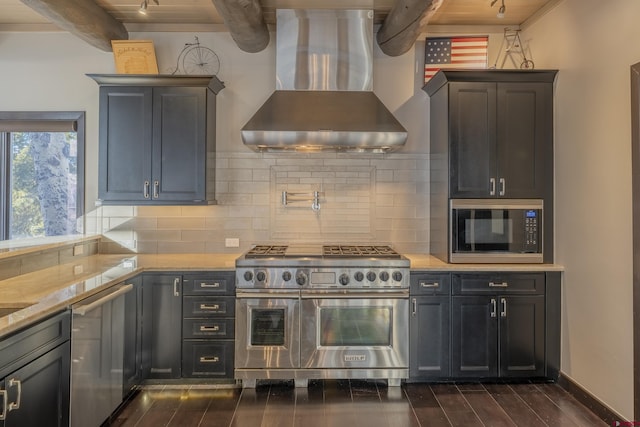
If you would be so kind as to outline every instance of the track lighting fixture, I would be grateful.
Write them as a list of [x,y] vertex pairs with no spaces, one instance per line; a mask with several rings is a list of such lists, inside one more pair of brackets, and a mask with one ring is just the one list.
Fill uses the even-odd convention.
[[[501,19],[504,18],[506,9],[504,2],[504,0],[501,0],[501,5],[496,16]],[[497,1],[498,0],[493,0],[491,4],[492,7]]]
[[[142,3],[140,4],[139,13],[143,15],[146,15],[147,13],[148,4],[148,0],[142,0]],[[150,0],[154,3],[159,6],[159,0]]]

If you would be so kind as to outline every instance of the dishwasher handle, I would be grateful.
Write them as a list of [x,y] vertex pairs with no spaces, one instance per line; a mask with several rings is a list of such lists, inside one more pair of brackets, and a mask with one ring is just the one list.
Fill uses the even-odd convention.
[[95,301],[85,305],[78,306],[73,308],[73,314],[84,316],[88,312],[116,298],[129,292],[134,288],[133,284],[128,284],[121,287],[117,290]]

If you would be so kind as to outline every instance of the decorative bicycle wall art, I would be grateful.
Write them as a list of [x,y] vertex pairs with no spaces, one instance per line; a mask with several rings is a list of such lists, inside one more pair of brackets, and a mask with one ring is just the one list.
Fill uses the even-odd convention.
[[200,44],[198,37],[194,36],[195,42],[191,43],[186,43],[182,50],[179,54],[177,58],[175,67],[169,70],[171,75],[180,74],[205,75],[215,75],[219,72],[220,64],[219,58],[213,50]]

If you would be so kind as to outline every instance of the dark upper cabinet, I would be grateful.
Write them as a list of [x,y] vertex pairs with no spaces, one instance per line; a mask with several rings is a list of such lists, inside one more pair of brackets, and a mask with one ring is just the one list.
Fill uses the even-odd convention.
[[99,177],[99,202],[106,204],[214,204],[215,164],[206,161],[215,151],[215,134],[216,94],[225,86],[214,76],[160,76],[90,75],[100,86]]
[[532,71],[509,70],[471,71],[446,70],[438,72],[423,88],[431,96],[431,152],[438,168],[432,171],[437,174],[447,171],[447,180],[440,176],[436,180],[450,198],[479,198],[494,197],[517,198],[544,198],[552,191],[553,147],[553,83],[556,71],[552,70]]

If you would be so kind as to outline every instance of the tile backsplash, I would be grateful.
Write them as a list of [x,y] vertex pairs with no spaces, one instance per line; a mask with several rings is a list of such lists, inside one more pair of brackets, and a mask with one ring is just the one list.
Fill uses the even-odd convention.
[[[216,158],[216,192],[218,205],[204,206],[101,206],[86,215],[87,232],[103,233],[105,240],[101,247],[103,253],[125,252],[148,253],[243,252],[256,243],[388,243],[401,252],[427,253],[429,237],[429,174],[427,154],[272,153],[268,154],[218,152]],[[310,197],[314,190],[320,192],[320,210],[312,210],[311,200],[282,204],[282,191],[298,194],[288,199]],[[240,248],[225,248],[225,238],[239,238]]]

